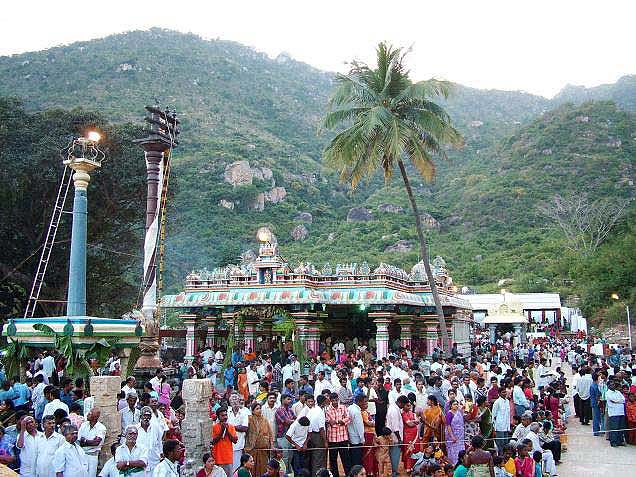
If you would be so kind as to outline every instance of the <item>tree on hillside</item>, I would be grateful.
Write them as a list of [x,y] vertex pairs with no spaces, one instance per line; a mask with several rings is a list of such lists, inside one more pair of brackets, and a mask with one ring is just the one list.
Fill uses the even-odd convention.
[[463,142],[461,135],[451,124],[450,118],[446,111],[432,100],[437,97],[447,98],[451,87],[450,83],[433,79],[416,83],[412,82],[404,65],[405,52],[385,43],[380,43],[377,48],[377,64],[375,68],[354,61],[348,74],[336,76],[336,87],[329,103],[330,108],[323,122],[324,128],[346,127],[331,140],[324,153],[327,163],[339,169],[341,179],[355,188],[363,178],[370,177],[381,168],[386,182],[390,179],[395,168],[399,168],[415,219],[421,254],[433,297],[441,329],[442,347],[445,351],[449,349],[449,340],[443,311],[429,260],[428,246],[423,230],[421,217],[413,192],[405,164],[406,160],[429,182],[435,175],[434,155],[445,158],[444,145],[460,146]]
[[562,196],[557,194],[548,202],[539,206],[538,210],[541,215],[557,225],[565,237],[570,249],[581,254],[586,257],[592,255],[606,239],[613,228],[625,215],[632,199],[602,198],[595,200],[590,200],[586,194],[574,194],[567,196]]

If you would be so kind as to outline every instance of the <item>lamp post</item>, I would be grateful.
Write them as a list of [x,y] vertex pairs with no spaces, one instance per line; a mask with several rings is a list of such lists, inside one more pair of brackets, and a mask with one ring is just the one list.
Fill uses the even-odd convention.
[[619,296],[617,293],[613,293],[612,295],[611,293],[611,298],[618,301],[625,307],[627,316],[627,322],[628,340],[630,352],[632,351],[632,337],[631,328],[630,311],[629,306],[628,304],[621,301]]
[[68,157],[63,163],[75,171],[73,175],[74,187],[73,217],[72,228],[67,300],[67,316],[86,316],[86,260],[87,238],[87,190],[90,179],[90,172],[100,167],[106,155],[96,146],[101,138],[99,132],[91,131],[87,135],[73,140],[68,150]]

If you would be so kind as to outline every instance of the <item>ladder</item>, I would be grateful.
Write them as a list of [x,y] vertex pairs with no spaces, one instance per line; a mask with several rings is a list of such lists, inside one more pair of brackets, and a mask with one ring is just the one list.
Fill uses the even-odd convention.
[[73,174],[73,170],[65,166],[60,184],[58,190],[55,204],[42,250],[26,308],[24,314],[24,318],[29,318],[33,317],[39,298],[40,293],[53,247],[66,200],[72,179]]

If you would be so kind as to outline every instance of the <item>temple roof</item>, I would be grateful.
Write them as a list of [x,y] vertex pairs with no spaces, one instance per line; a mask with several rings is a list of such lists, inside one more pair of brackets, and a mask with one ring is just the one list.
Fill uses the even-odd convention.
[[[230,288],[224,291],[197,291],[183,292],[176,295],[166,295],[161,298],[160,307],[167,308],[213,307],[240,305],[283,305],[306,304],[345,305],[393,305],[426,306],[430,307],[434,306],[433,298],[431,293],[410,293],[385,287],[330,287],[318,289],[304,286],[286,287],[261,285],[256,287],[244,288]],[[469,303],[456,296],[440,292],[440,299],[443,306],[449,306],[470,309]]]

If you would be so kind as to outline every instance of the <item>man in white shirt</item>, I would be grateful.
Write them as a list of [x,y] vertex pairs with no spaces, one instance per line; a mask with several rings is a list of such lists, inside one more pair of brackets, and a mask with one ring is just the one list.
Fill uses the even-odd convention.
[[305,461],[309,437],[309,431],[310,421],[306,416],[302,416],[294,421],[290,426],[285,435],[285,438],[294,449],[291,459],[291,464],[294,474],[297,475],[305,466]]
[[532,445],[532,453],[538,451],[542,453],[543,469],[552,476],[557,475],[557,471],[556,466],[552,452],[549,450],[542,448],[537,434],[542,426],[537,422],[533,422],[529,425],[529,429],[524,440],[530,441]]
[[388,400],[389,404],[392,404],[396,402],[398,397],[404,395],[404,392],[402,390],[402,383],[400,378],[398,378],[394,380],[393,384],[393,389],[389,392],[388,396]]
[[443,365],[439,362],[437,358],[433,358],[433,362],[430,366],[430,371],[433,372],[437,373],[439,376],[442,369]]
[[43,416],[53,415],[57,409],[63,409],[68,415],[69,411],[68,405],[60,400],[60,391],[58,388],[54,388],[49,392],[49,396],[48,398],[50,402],[45,405],[43,413]]
[[624,436],[625,420],[625,398],[615,380],[610,380],[608,383],[608,389],[605,394],[609,428],[609,440],[612,447],[625,446]]
[[48,351],[46,356],[42,361],[42,368],[48,379],[52,377],[53,373],[55,370],[55,362],[54,358],[50,352],[49,353]]
[[126,380],[126,384],[123,386],[121,390],[126,396],[131,393],[136,394],[137,394],[137,392],[135,388],[136,381],[135,377],[131,376],[129,376]]
[[[149,381],[152,386],[153,389],[158,389],[161,385],[162,369],[157,369],[155,373],[155,376]],[[126,394],[129,392],[128,390]]]
[[21,421],[19,421],[17,426],[20,431],[16,442],[16,446],[20,451],[20,475],[26,476],[34,474],[36,470],[37,450],[37,440],[38,434],[35,421],[32,417],[27,415],[23,417]]
[[[136,425],[137,431],[135,438],[137,445],[146,449],[146,472],[151,475],[154,468],[160,461],[162,450],[162,443],[163,431],[159,429],[151,423],[152,411],[150,407],[146,406],[141,409],[141,418],[140,423]],[[122,445],[126,446],[127,444]]]
[[350,445],[349,454],[350,466],[357,465],[362,465],[362,446],[364,443],[364,425],[361,413],[362,409],[366,407],[367,397],[363,394],[359,394],[354,398],[354,403],[348,406],[348,411],[350,420],[347,426],[347,431]]
[[245,444],[245,440],[249,419],[249,412],[241,403],[241,399],[238,394],[232,394],[229,399],[230,407],[228,410],[228,424],[233,425],[236,431],[238,439],[236,443],[233,443],[233,472],[240,466],[240,460]]
[[270,425],[270,428],[272,432],[272,435],[276,436],[276,424],[275,415],[278,408],[277,401],[277,394],[274,392],[269,392],[265,402],[262,406],[262,416],[265,417]]
[[65,442],[65,438],[60,434],[55,431],[55,420],[53,416],[44,416],[42,420],[42,425],[45,432],[39,433],[36,439],[36,468],[35,477],[55,477],[55,469],[51,464],[53,460],[56,450]]
[[326,448],[327,444],[326,433],[326,421],[324,409],[328,404],[327,398],[323,395],[318,395],[315,400],[317,405],[313,405],[313,400],[308,400],[308,404],[309,408],[306,415],[310,422],[309,429],[309,446],[311,450],[309,451],[311,475],[316,475],[319,469],[325,467],[326,459]]
[[143,445],[137,444],[138,430],[138,426],[128,426],[125,430],[125,443],[119,446],[115,453],[115,460],[116,466],[122,475],[127,471],[133,475],[130,471],[132,469],[141,469],[140,476],[144,474],[149,475],[143,470],[147,468],[148,458],[148,451]]
[[56,450],[53,461],[53,466],[56,473],[56,477],[89,477],[89,464],[86,455],[77,442],[78,430],[75,425],[69,424],[64,429],[64,434],[65,442]]
[[163,443],[163,452],[164,458],[156,467],[152,475],[154,477],[179,477],[179,473],[177,467],[177,462],[181,456],[183,448],[180,442],[177,440],[170,439]]
[[573,399],[574,404],[575,416],[580,418],[580,398],[578,394],[578,388],[577,390],[578,383],[581,377],[578,370],[578,367],[573,366],[572,369],[574,372],[570,382]]
[[510,430],[510,403],[507,398],[507,389],[503,388],[499,388],[499,396],[493,404],[492,411],[492,415],[496,438],[496,445],[500,453],[502,453],[505,446],[508,443]]
[[392,470],[392,477],[398,477],[398,471],[401,454],[401,446],[404,437],[402,416],[401,411],[409,399],[405,396],[399,396],[395,402],[388,405],[386,420],[386,427],[392,431],[393,446],[389,447],[389,453]]
[[580,378],[577,384],[577,389],[579,397],[579,417],[582,425],[588,425],[592,417],[590,396],[590,391],[592,384],[592,379],[588,369],[585,365],[580,371]]
[[119,411],[120,415],[122,437],[123,439],[123,431],[130,425],[134,425],[140,423],[140,410],[136,406],[137,398],[137,394],[129,393],[126,397],[127,406],[123,409]]
[[256,362],[251,362],[246,372],[247,379],[248,389],[250,395],[255,396],[258,394],[258,390],[260,381],[260,378],[256,370]]
[[322,394],[322,392],[326,389],[333,391],[333,387],[330,381],[326,379],[325,371],[319,371],[317,378],[314,384],[314,396],[316,397]]
[[99,453],[106,437],[106,428],[99,420],[101,412],[98,408],[93,408],[86,417],[86,421],[80,426],[78,433],[78,442],[86,454],[89,466],[89,477],[96,477],[98,463]]

